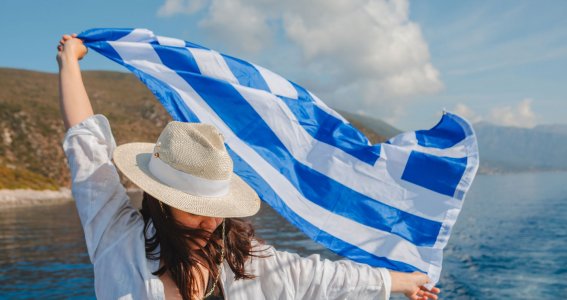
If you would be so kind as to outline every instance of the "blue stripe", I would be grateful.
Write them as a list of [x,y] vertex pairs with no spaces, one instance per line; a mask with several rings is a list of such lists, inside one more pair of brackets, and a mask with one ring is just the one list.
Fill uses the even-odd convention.
[[[316,238],[312,237],[311,238],[320,243],[329,249],[338,254],[358,262],[367,264],[374,267],[381,267],[404,272],[409,272],[418,271],[424,273],[428,273],[409,264],[389,259],[385,257],[379,257],[356,246],[346,242],[331,235],[324,231],[320,230],[319,234]],[[301,225],[294,225],[300,228]]]
[[91,29],[81,32],[77,37],[81,39],[86,43],[90,42],[101,41],[115,41],[120,39],[132,32],[135,29],[131,28],[124,28],[120,29],[116,28],[111,29],[105,28],[95,28]]
[[179,94],[174,90],[169,87],[169,85],[162,81],[125,63],[120,56],[109,43],[102,41],[84,43],[86,46],[98,52],[112,60],[124,66],[128,69],[147,86],[150,90],[160,101],[166,110],[172,117],[175,120],[194,122],[200,122],[196,115],[192,111],[185,103]]
[[361,263],[365,263],[374,267],[382,267],[407,272],[419,271],[425,273],[424,271],[405,263],[399,261],[391,260],[385,257],[380,257],[366,251],[335,237],[320,229],[314,226],[291,210],[279,196],[259,174],[239,156],[227,146],[227,148],[235,164],[235,172],[241,176],[247,183],[257,191],[258,195],[280,214],[303,232],[310,238],[326,247],[332,251],[340,255]]
[[402,179],[428,189],[448,196],[453,197],[456,189],[466,169],[467,163],[467,157],[461,158],[441,157],[416,151],[412,151],[408,159],[406,166],[402,175]]
[[447,112],[445,112],[444,115],[446,118],[450,118],[452,122],[456,123],[458,127],[459,126],[460,126],[464,133],[465,137],[475,136],[474,130],[473,129],[469,122],[457,115]]
[[292,82],[292,84],[298,92],[298,100],[280,97],[294,114],[302,126],[311,136],[320,141],[340,149],[362,161],[373,166],[378,159],[380,154],[380,145],[369,146],[369,141],[359,130],[323,110],[317,106],[315,101],[304,88]]
[[[294,114],[300,124],[313,138],[342,150],[343,151],[370,165],[374,165],[379,157],[380,151],[380,145],[368,146],[368,139],[359,131],[350,124],[346,124],[341,120],[319,108],[306,90],[297,84],[290,82],[294,87],[298,94],[298,99],[292,99],[281,96],[279,96]],[[224,58],[231,71],[238,80],[239,84],[245,86],[265,91],[272,93],[260,72],[251,64],[242,60],[227,55],[223,55]],[[171,64],[178,70],[183,70],[179,68],[175,64]]]
[[222,55],[231,71],[237,79],[240,85],[251,87],[257,89],[266,91],[271,93],[270,89],[262,76],[258,70],[251,64],[245,61],[226,55]]
[[209,48],[193,43],[186,41],[185,42],[185,46],[189,48],[194,48],[206,50],[210,50]]
[[185,48],[163,46],[159,45],[152,45],[164,65],[174,66],[177,68],[173,71],[180,72],[191,72],[201,74],[197,63],[193,56],[189,50]]
[[443,149],[449,148],[457,144],[466,138],[466,133],[461,124],[454,119],[450,114],[443,114],[443,116],[439,123],[429,130],[420,130],[415,132],[416,137],[418,144],[425,147],[429,147]]
[[[295,160],[285,147],[265,122],[235,88],[226,82],[186,72],[179,73],[221,118],[236,135],[250,146],[276,169],[280,171],[305,197],[328,210],[352,219],[362,224],[395,234],[419,246],[433,245],[441,227],[441,223],[422,218],[384,204],[352,190]],[[175,65],[169,68],[176,69]],[[332,201],[339,198],[341,201]]]

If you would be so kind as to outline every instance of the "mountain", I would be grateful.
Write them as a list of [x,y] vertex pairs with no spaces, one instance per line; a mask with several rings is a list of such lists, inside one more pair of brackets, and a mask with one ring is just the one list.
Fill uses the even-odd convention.
[[338,114],[339,113],[356,127],[361,128],[368,129],[374,132],[380,133],[381,137],[373,141],[367,133],[362,130],[372,143],[382,142],[395,136],[402,132],[402,131],[379,119],[373,118],[369,116],[337,110]]
[[567,135],[567,125],[563,124],[552,124],[550,125],[539,125],[533,128],[536,132],[540,132],[553,133]]
[[[0,189],[16,189],[20,188],[43,189],[57,189],[61,187],[69,187],[70,177],[64,154],[61,145],[65,133],[59,110],[58,95],[58,75],[54,74],[14,69],[0,68]],[[84,83],[95,113],[104,114],[110,121],[117,145],[129,142],[155,142],[162,129],[171,119],[150,91],[130,73],[99,71],[83,71]],[[399,131],[385,123],[378,120],[353,114],[345,114],[345,118],[366,135],[372,143],[382,142]],[[132,186],[126,179],[122,178],[124,184]]]
[[474,126],[478,139],[480,158],[480,170],[483,172],[507,172],[561,170],[567,170],[567,125],[542,125],[531,128],[505,127],[483,122],[472,125]]
[[[70,178],[66,161],[61,144],[65,133],[59,110],[58,95],[58,75],[31,71],[0,68],[0,189],[32,188],[37,189],[57,189],[61,186],[69,186]],[[143,85],[131,74],[115,72],[87,71],[83,73],[84,82],[95,112],[105,114],[111,123],[117,144],[136,141],[155,142],[164,125],[171,119],[147,88]]]

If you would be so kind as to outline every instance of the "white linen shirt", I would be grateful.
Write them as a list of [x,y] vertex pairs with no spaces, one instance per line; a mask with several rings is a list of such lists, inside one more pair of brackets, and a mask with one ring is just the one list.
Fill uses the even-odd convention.
[[[164,299],[164,287],[159,277],[151,274],[159,268],[159,261],[146,259],[145,242],[143,233],[144,223],[142,216],[131,204],[111,158],[116,145],[108,120],[102,115],[95,115],[70,128],[66,134],[63,143],[63,148],[67,157],[72,179],[72,192],[84,231],[89,257],[94,266],[95,284],[95,292],[98,299]],[[318,254],[303,258],[295,254],[278,251],[269,246],[262,246],[262,255],[271,255],[266,258],[249,258],[245,265],[246,271],[256,275],[256,279],[246,280],[234,280],[234,274],[225,261],[222,267],[220,279],[225,299],[229,300],[270,299],[390,299],[391,278],[389,272],[382,268],[374,268],[346,260],[337,261],[321,260]]]

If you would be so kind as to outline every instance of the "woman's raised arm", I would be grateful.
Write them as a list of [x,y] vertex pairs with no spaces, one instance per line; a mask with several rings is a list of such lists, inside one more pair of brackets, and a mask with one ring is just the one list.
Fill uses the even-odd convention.
[[[84,232],[89,257],[95,266],[95,274],[110,265],[116,264],[116,259],[121,260],[124,266],[135,267],[139,264],[131,261],[140,257],[145,261],[145,255],[132,256],[133,251],[144,251],[144,239],[140,234],[143,229],[144,223],[138,211],[131,205],[125,189],[122,185],[117,171],[111,159],[116,145],[108,120],[102,115],[93,115],[93,110],[82,81],[79,61],[87,52],[83,42],[74,35],[64,35],[60,41],[57,57],[60,69],[60,98],[61,112],[67,131],[63,140],[63,149],[66,155],[71,175],[72,192]],[[108,274],[98,275],[99,280],[103,276],[114,280],[125,275],[127,268],[112,271],[114,278]],[[139,250],[129,249],[137,243]],[[101,298],[110,298],[97,295]],[[104,255],[112,252],[110,256]],[[103,283],[108,281],[98,280]]]
[[79,60],[83,58],[87,53],[87,49],[83,44],[82,40],[76,38],[76,34],[71,35],[64,35],[61,39],[58,46],[57,60],[59,67],[60,108],[66,130],[93,115],[93,110],[83,83],[79,64]]

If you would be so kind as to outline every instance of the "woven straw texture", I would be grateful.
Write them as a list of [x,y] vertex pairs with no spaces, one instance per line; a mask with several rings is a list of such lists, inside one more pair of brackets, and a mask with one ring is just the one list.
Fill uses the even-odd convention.
[[232,174],[233,167],[233,163],[225,147],[221,133],[214,127],[208,124],[194,123],[187,127],[187,123],[174,121],[169,123],[159,136],[154,152],[159,153],[159,158],[165,163],[178,170],[203,178],[213,180],[224,180],[229,179]]
[[[169,123],[162,132],[156,144],[148,143],[129,143],[117,147],[113,154],[113,158],[116,165],[132,182],[157,199],[175,208],[198,215],[216,217],[244,217],[254,215],[260,209],[260,201],[255,191],[237,175],[233,173],[233,163],[224,145],[222,136],[213,126],[205,124],[176,122]],[[168,186],[152,175],[149,169],[149,162],[154,152],[159,153],[159,159],[177,170],[210,180],[223,180],[230,179],[229,193],[220,197],[207,197],[192,195]]]

